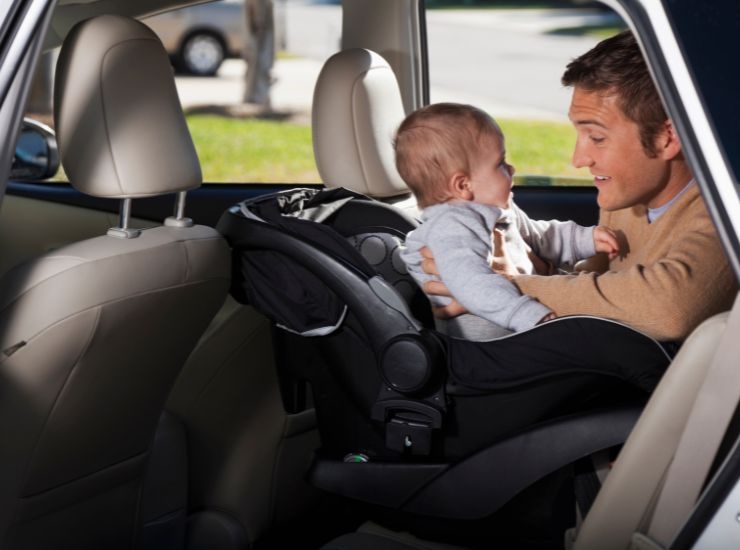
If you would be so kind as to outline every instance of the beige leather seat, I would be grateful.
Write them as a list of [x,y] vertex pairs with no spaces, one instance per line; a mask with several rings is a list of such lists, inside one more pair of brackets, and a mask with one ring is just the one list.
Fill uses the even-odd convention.
[[[729,334],[736,334],[734,327],[728,328],[728,319],[734,314],[736,325],[740,316],[740,300],[737,300],[731,313],[718,314],[704,321],[688,338],[660,382],[625,444],[583,523],[577,531],[569,532],[569,545],[576,550],[615,550],[629,548],[634,537],[639,538],[650,531],[656,504],[666,487],[666,475],[674,460],[681,441],[685,434],[692,414],[696,414],[696,404],[700,397],[716,400],[716,394],[708,384],[718,353],[727,353],[726,342],[723,349],[723,336],[727,330],[733,330]],[[707,417],[712,425],[725,426],[730,417],[722,418],[711,412]],[[723,384],[737,384],[738,380],[724,378]],[[685,478],[672,478],[673,483],[685,483]],[[676,518],[679,525],[687,518]],[[666,535],[670,537],[677,535],[673,530]],[[713,456],[718,449],[709,449]],[[682,497],[692,498],[689,493]],[[737,356],[733,353],[732,362]]]
[[318,77],[314,92],[312,112],[312,126],[314,154],[318,169],[326,188],[344,187],[395,205],[413,216],[418,214],[415,200],[396,169],[392,141],[396,131],[405,116],[400,89],[392,68],[379,54],[366,49],[354,48],[336,53],[326,61]]
[[[201,185],[199,164],[178,100],[167,55],[155,35],[143,24],[119,16],[102,16],[79,24],[69,35],[60,54],[56,79],[55,120],[63,164],[73,186],[84,194],[123,199],[120,226],[99,237],[66,246],[12,269],[0,282],[0,546],[4,548],[130,548],[137,537],[142,479],[157,423],[174,380],[193,347],[226,296],[229,280],[229,250],[213,228],[194,225],[183,215],[184,191]],[[177,214],[162,226],[137,232],[127,226],[131,198],[177,193]]]

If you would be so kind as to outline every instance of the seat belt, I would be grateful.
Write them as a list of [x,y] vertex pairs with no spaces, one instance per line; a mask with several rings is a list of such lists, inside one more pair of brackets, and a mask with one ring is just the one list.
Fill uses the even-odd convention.
[[694,404],[670,466],[667,471],[662,491],[658,497],[652,518],[646,534],[653,541],[665,547],[669,545],[689,516],[699,497],[707,476],[728,426],[740,400],[740,369],[738,365],[740,350],[740,295],[736,300],[728,317],[727,324],[703,384]]

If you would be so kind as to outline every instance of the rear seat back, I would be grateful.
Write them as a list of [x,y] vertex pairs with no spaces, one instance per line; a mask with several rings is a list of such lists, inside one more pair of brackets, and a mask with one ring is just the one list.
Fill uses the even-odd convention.
[[329,188],[344,187],[394,205],[414,216],[418,214],[414,198],[396,170],[392,142],[396,130],[405,116],[401,94],[396,78],[389,64],[378,54],[369,50],[356,48],[338,52],[326,61],[315,86],[312,113],[312,126],[315,161],[325,186]]

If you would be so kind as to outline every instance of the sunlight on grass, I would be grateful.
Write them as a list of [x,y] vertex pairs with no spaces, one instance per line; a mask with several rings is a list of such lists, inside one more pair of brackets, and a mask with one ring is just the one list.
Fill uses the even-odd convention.
[[[229,118],[213,115],[189,115],[187,119],[203,169],[204,182],[298,183],[320,183],[320,178],[314,162],[310,127],[301,124],[271,120]],[[507,155],[520,176],[549,176],[545,178],[523,178],[531,182],[546,184],[572,184],[551,177],[576,178],[587,176],[587,171],[574,169],[569,163],[576,134],[569,123],[503,119],[499,122],[506,136]]]
[[547,34],[559,36],[591,36],[600,39],[604,39],[613,36],[626,29],[627,27],[622,25],[605,24],[607,25],[593,25],[577,27],[570,27],[551,30]]
[[[321,182],[313,157],[311,130],[307,125],[270,120],[232,118],[214,115],[189,115],[187,119],[202,166],[204,183],[273,183],[300,184]],[[498,119],[499,123],[506,136],[507,158],[516,167],[516,182],[531,185],[589,185],[588,170],[576,170],[570,163],[576,133],[570,124],[545,121]],[[62,167],[51,181],[63,182],[67,179]]]
[[285,182],[318,183],[320,179],[314,162],[310,126],[267,120],[225,118],[213,115],[189,115],[187,120],[202,166],[204,182],[249,182],[254,183]]
[[575,131],[569,123],[563,123],[544,121],[497,119],[506,137],[506,147],[508,160],[515,166],[518,175],[540,175],[565,178],[579,178],[588,176],[588,171],[574,168],[570,162],[576,137]]

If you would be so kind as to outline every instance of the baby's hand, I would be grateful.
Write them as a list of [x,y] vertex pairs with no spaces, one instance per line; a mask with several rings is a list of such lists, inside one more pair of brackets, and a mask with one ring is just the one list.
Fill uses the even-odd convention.
[[615,232],[611,229],[605,226],[598,226],[594,228],[593,237],[596,252],[603,252],[607,253],[610,260],[614,259],[619,254],[619,244]]

